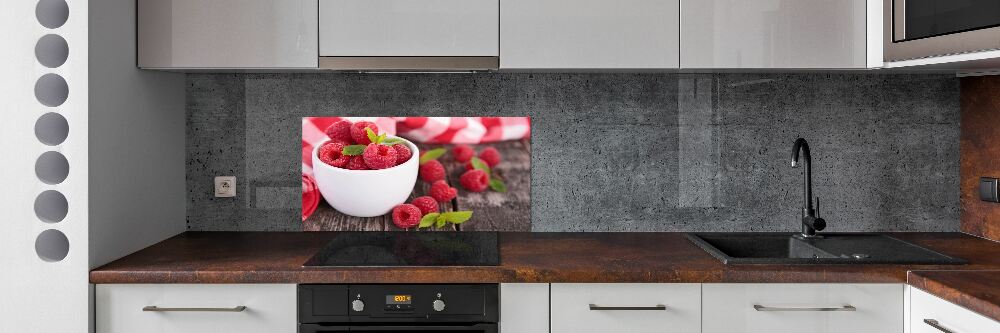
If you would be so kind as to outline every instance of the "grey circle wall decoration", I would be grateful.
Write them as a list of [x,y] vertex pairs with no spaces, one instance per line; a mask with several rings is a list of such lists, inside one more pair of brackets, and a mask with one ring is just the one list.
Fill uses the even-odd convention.
[[64,103],[68,97],[69,89],[68,84],[62,76],[53,73],[49,73],[41,76],[36,82],[34,89],[36,99],[43,105],[51,107],[56,107]]
[[36,197],[34,204],[34,209],[37,217],[44,222],[51,223],[57,223],[62,221],[68,213],[68,202],[65,196],[60,192],[53,190],[45,190]]
[[36,160],[35,169],[36,175],[44,184],[54,185],[63,182],[68,176],[69,168],[69,164],[65,156],[58,152],[54,151],[48,151],[38,156],[40,157]]
[[69,128],[69,124],[65,117],[57,113],[51,112],[42,115],[36,122],[34,128],[36,137],[39,141],[47,145],[52,146],[58,145],[65,141],[68,136]]
[[35,12],[36,18],[41,25],[47,28],[52,29],[58,28],[65,24],[68,19],[69,11],[69,7],[65,0],[40,0],[36,5]]
[[43,260],[49,262],[57,262],[63,260],[68,254],[70,245],[67,236],[60,231],[53,229],[49,229],[41,232],[37,237],[35,243],[35,250],[37,255]]
[[61,66],[66,62],[69,53],[67,41],[61,36],[54,34],[48,34],[41,37],[37,42],[35,48],[35,55],[38,62],[44,66],[51,68],[55,68]]

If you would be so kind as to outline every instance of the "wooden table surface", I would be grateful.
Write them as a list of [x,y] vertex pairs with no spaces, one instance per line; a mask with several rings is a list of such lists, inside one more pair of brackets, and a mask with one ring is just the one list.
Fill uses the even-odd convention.
[[[446,167],[448,183],[459,190],[458,195],[454,200],[441,206],[441,211],[456,211],[469,210],[473,211],[473,218],[457,227],[449,224],[443,230],[496,231],[531,231],[530,215],[531,171],[531,156],[530,139],[516,141],[509,141],[471,146],[478,152],[489,146],[496,148],[503,157],[502,163],[493,168],[494,176],[503,180],[507,186],[508,192],[501,193],[490,190],[478,193],[468,191],[459,185],[459,178],[465,170],[463,165],[454,160],[450,151],[454,145],[430,144],[417,144],[422,152],[437,148],[446,148],[449,152],[438,159]],[[397,231],[402,230],[393,224],[391,213],[382,216],[365,218],[349,216],[335,210],[322,200],[317,209],[303,224],[303,231]],[[428,194],[430,184],[418,179],[410,199]]]

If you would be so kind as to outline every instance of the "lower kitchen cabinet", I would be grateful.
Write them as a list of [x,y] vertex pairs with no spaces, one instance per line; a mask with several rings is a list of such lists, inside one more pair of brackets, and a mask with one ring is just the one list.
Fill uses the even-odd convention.
[[1000,332],[1000,323],[942,299],[916,288],[909,287],[910,296],[909,333],[965,333],[988,332]]
[[500,333],[549,333],[549,283],[505,283],[500,285]]
[[169,333],[216,333],[225,332],[258,333],[293,333],[297,331],[296,288],[293,284],[100,284],[96,288],[96,332],[101,333],[125,333],[146,332]]
[[696,333],[701,332],[701,284],[576,284],[565,283],[551,285],[551,333],[614,332],[625,332],[638,333],[651,332]]
[[903,332],[904,308],[903,303],[905,286],[900,284],[703,284],[703,333],[780,332],[821,333],[854,332]]

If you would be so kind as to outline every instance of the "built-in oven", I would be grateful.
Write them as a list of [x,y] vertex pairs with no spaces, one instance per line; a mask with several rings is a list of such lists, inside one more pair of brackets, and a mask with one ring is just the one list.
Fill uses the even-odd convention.
[[965,53],[1000,49],[1000,0],[884,0],[884,57],[886,61],[898,61]]
[[414,284],[394,285],[370,284],[356,285],[334,284],[298,285],[298,303],[299,333],[346,332],[390,333],[395,332],[498,333],[499,311],[498,284]]

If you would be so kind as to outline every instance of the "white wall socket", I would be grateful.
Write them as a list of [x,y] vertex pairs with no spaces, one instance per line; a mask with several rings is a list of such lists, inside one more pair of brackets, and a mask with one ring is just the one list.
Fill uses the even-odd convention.
[[215,197],[236,197],[236,176],[219,176],[214,179],[215,189]]

